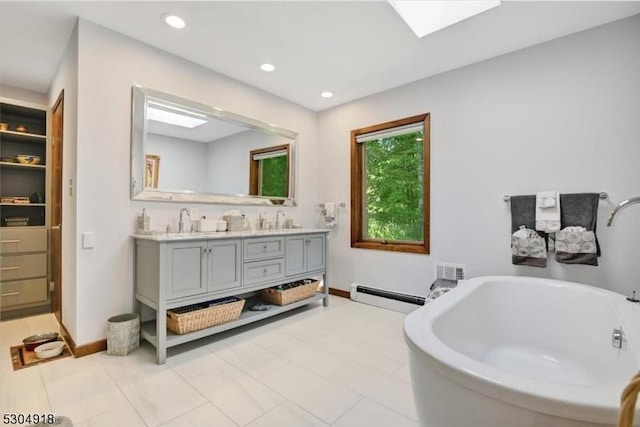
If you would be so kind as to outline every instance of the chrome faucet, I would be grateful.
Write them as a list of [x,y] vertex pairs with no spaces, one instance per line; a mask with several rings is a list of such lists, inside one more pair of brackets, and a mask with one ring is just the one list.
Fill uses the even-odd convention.
[[285,214],[282,210],[278,210],[276,214],[276,220],[275,227],[276,229],[280,229],[281,227],[279,217],[281,213],[284,218]]
[[612,226],[614,222],[616,216],[620,211],[629,206],[635,204],[640,203],[640,196],[636,197],[634,197],[623,201],[615,207],[613,211],[610,214],[607,222],[607,226]]
[[188,208],[183,208],[180,210],[179,219],[179,227],[178,231],[179,233],[183,233],[184,231],[184,225],[183,213],[185,213],[186,211],[187,216],[189,219],[190,221],[190,212]]

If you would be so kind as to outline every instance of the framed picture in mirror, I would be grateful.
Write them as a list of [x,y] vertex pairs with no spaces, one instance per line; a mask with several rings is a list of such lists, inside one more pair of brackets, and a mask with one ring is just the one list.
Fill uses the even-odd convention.
[[145,182],[144,186],[147,188],[158,188],[159,165],[160,161],[160,156],[151,154],[146,154],[146,165]]

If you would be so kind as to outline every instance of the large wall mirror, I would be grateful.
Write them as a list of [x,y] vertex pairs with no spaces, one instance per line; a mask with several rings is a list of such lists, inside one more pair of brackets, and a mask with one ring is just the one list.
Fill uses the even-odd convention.
[[294,160],[296,132],[148,88],[133,86],[132,105],[131,198],[135,200],[268,205],[275,204],[291,206],[295,204],[295,164]]

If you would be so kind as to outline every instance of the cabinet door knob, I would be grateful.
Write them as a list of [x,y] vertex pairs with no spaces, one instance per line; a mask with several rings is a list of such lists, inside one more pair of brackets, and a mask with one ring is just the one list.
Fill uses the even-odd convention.
[[263,252],[266,252],[267,251],[267,247],[266,243],[263,247]]
[[266,276],[267,275],[267,271],[266,267],[263,271],[263,276]]
[[1,271],[18,270],[22,267],[18,266],[11,266],[9,267],[1,267],[0,270]]

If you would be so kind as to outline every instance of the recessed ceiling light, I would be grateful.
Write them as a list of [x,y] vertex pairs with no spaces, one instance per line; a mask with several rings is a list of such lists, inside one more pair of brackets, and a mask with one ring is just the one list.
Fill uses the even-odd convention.
[[182,18],[177,15],[173,14],[164,14],[163,18],[167,25],[168,25],[173,28],[178,29],[182,29],[186,27],[186,23]]
[[334,94],[333,93],[329,91],[325,91],[320,94],[321,97],[325,98],[329,98],[333,97]]
[[275,66],[271,64],[267,63],[265,63],[260,66],[260,68],[261,70],[267,72],[271,72],[275,70]]
[[391,5],[418,37],[422,37],[463,20],[491,9],[500,5],[501,1],[438,1],[434,0],[424,1],[396,1],[388,0]]

